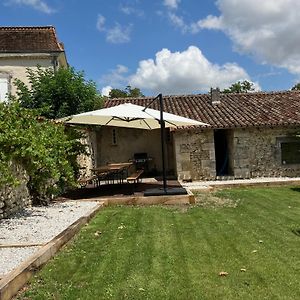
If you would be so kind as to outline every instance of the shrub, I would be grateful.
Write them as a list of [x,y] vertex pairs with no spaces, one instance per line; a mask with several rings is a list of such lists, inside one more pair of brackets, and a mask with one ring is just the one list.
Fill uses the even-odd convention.
[[0,103],[0,186],[4,184],[17,184],[16,180],[8,167],[11,162],[15,162],[23,166],[29,177],[28,187],[34,204],[46,204],[55,195],[62,192],[67,188],[75,185],[78,170],[77,159],[78,155],[85,152],[84,146],[79,142],[80,133],[71,128],[67,128],[62,124],[39,117],[39,111],[22,108],[16,100],[9,103]]

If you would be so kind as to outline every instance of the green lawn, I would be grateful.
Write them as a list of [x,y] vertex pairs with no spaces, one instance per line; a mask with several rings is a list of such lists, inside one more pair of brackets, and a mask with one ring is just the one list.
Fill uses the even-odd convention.
[[[82,232],[36,275],[24,293],[18,296],[19,299],[170,299],[300,299],[300,188],[248,188],[242,189],[223,190],[214,195],[200,194],[199,198],[203,199],[203,203],[190,208],[142,207],[114,207],[103,209]],[[219,276],[219,272],[227,272],[228,276]]]

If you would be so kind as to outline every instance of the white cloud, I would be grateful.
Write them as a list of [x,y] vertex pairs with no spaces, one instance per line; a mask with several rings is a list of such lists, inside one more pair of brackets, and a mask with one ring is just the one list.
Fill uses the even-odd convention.
[[98,17],[96,26],[99,31],[104,31],[106,30],[105,26],[105,22],[106,20],[104,16],[99,14]]
[[183,18],[184,17],[180,16],[173,12],[169,12],[167,15],[169,20],[173,26],[179,29],[180,29],[182,33],[190,33],[195,34],[199,32],[200,30],[205,29],[221,29],[223,28],[222,19],[219,17],[214,16],[210,15],[203,19],[196,22],[187,23]]
[[164,0],[163,3],[164,5],[170,9],[177,9],[178,6],[181,1],[182,0]]
[[99,82],[105,85],[112,86],[115,88],[119,88],[122,87],[127,86],[128,82],[128,78],[127,74],[129,70],[128,69],[126,66],[122,65],[117,65],[115,69],[109,70],[111,71],[107,74],[102,76]]
[[246,53],[254,56],[259,59],[262,63],[266,63],[281,67],[287,68],[291,73],[300,74],[300,32],[298,29],[300,26],[300,20],[299,16],[300,4],[300,0],[250,0],[218,0],[217,5],[221,13],[220,16],[210,16],[197,22],[196,28],[221,29],[231,38],[237,50],[242,53]]
[[169,14],[168,12],[168,17],[171,22],[175,27],[179,28],[182,32],[183,33],[187,33],[185,32],[190,31],[190,26],[186,24],[182,17],[179,16],[175,14],[170,12]]
[[122,43],[126,43],[130,41],[131,39],[130,35],[132,30],[132,25],[124,26],[122,26],[118,23],[116,23],[114,27],[108,29],[107,31],[106,40],[109,42],[117,44]]
[[101,32],[104,32],[106,35],[106,39],[108,42],[116,44],[125,43],[129,42],[131,39],[130,35],[132,30],[132,25],[124,26],[122,26],[118,23],[116,23],[114,27],[106,27],[105,24],[106,20],[104,16],[100,14],[99,13],[96,24],[96,28]]
[[202,29],[223,29],[222,18],[210,15],[209,15],[204,19],[197,21],[199,22],[193,23],[191,25],[191,29],[192,33],[196,33],[200,31]]
[[109,94],[112,89],[112,87],[110,86],[106,86],[102,88],[101,93],[102,96],[109,96]]
[[5,4],[12,5],[16,4],[18,5],[22,5],[29,6],[35,9],[44,13],[50,14],[55,12],[55,10],[48,5],[45,1],[41,0],[10,0]]
[[181,94],[192,93],[198,91],[208,91],[212,87],[219,87],[222,89],[229,86],[233,83],[239,80],[249,80],[249,76],[246,71],[235,63],[227,63],[221,66],[210,62],[206,58],[202,53],[200,49],[194,46],[190,46],[186,51],[173,53],[167,49],[163,49],[155,54],[157,58],[140,61],[139,66],[135,74],[128,79],[131,86],[149,90],[155,93],[161,92],[165,94]]
[[132,6],[120,5],[120,8],[121,12],[122,12],[127,15],[135,15],[139,17],[142,17],[144,15],[144,11],[140,9],[136,8]]

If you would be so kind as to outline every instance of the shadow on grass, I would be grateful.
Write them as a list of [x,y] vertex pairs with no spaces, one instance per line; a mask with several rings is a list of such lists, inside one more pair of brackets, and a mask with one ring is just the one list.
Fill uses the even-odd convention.
[[293,231],[291,232],[298,236],[300,237],[300,228],[296,228],[298,229],[294,229],[290,230]]
[[295,187],[291,188],[291,190],[296,192],[300,192],[300,187]]

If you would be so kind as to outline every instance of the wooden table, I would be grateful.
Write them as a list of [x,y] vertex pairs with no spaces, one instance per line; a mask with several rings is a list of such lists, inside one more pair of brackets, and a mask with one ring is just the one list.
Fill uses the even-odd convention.
[[91,169],[91,170],[94,174],[98,176],[99,185],[101,180],[107,180],[109,184],[110,180],[114,183],[115,175],[120,181],[120,183],[123,183],[123,172],[126,171],[126,178],[128,175],[128,169],[134,164],[131,162],[127,162],[123,163],[113,163],[105,165]]

